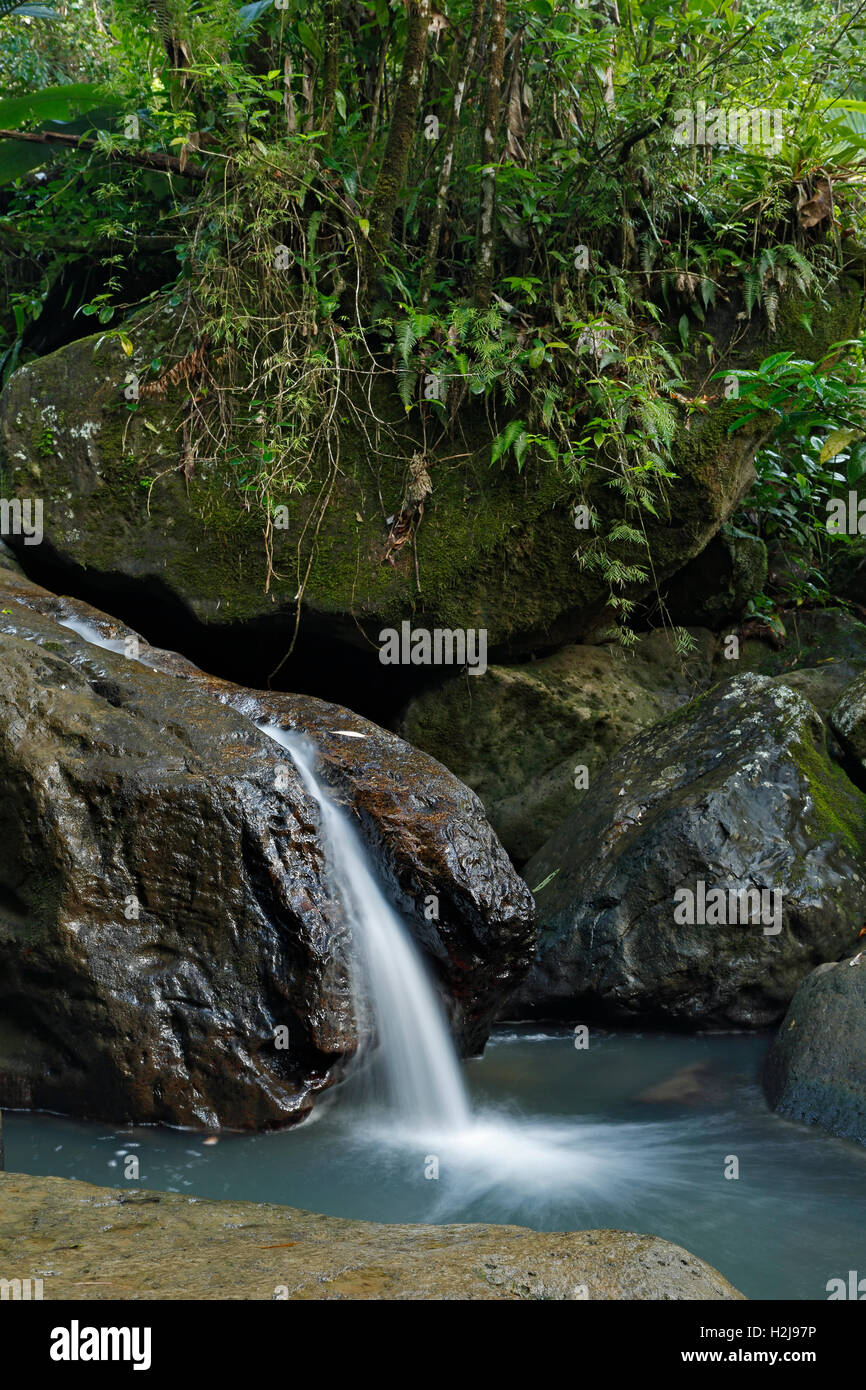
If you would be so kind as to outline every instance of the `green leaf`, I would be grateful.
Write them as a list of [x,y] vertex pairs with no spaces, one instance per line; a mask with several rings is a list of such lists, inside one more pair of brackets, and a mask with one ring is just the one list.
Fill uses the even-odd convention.
[[299,38],[304,46],[318,62],[322,62],[323,52],[320,43],[314,32],[305,21],[299,20],[296,26]]
[[105,102],[108,95],[105,88],[98,84],[90,83],[71,83],[20,96],[0,99],[0,129],[19,129],[30,123],[68,120],[74,113],[91,109]]
[[243,5],[238,12],[241,32],[252,26],[265,11],[271,7],[272,0],[253,0],[253,3]]
[[842,428],[832,432],[826,441],[819,456],[819,464],[824,464],[847,448],[849,444],[866,437],[863,430],[847,428]]
[[522,468],[527,450],[529,438],[525,430],[520,432],[515,440],[513,448],[519,472]]
[[533,894],[542,890],[546,885],[550,883],[555,876],[561,871],[557,868],[543,879],[541,883],[531,890]]
[[414,324],[411,319],[407,318],[396,325],[395,332],[395,341],[398,352],[403,362],[407,364],[411,351],[417,340]]

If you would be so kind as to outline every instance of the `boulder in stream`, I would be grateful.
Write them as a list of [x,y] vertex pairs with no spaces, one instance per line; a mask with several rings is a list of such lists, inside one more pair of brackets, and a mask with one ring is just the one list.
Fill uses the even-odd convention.
[[694,650],[685,661],[677,654],[670,634],[661,630],[644,635],[629,653],[615,643],[570,645],[551,655],[514,666],[491,666],[480,679],[457,678],[413,698],[396,728],[408,742],[438,758],[478,793],[493,827],[517,865],[525,863],[543,844],[581,799],[575,783],[584,775],[595,777],[603,764],[641,729],[653,724],[709,683],[713,638],[709,630],[694,630]]
[[765,1064],[764,1083],[769,1104],[782,1116],[819,1126],[831,1133],[866,1144],[866,951],[859,951],[850,958],[819,966],[800,985],[781,1025]]
[[[348,928],[334,908],[319,833],[319,815],[282,748],[256,727],[269,721],[307,734],[318,746],[322,774],[355,818],[391,896],[430,962],[451,1010],[453,1028],[464,1050],[479,1050],[505,996],[529,965],[534,944],[533,901],[486,822],[478,799],[441,766],[366,720],[316,700],[248,691],[208,678],[179,656],[154,650],[88,607],[57,598],[9,571],[0,571],[0,764],[4,787],[0,827],[0,1105],[119,1120],[256,1129],[292,1122],[310,1111],[313,1094],[334,1080],[359,1043],[347,974]],[[105,651],[80,635],[88,631],[119,648]]]
[[861,928],[866,857],[866,798],[828,757],[823,722],[803,696],[765,677],[748,673],[713,689],[633,739],[591,782],[582,802],[526,867],[526,879],[538,898],[541,931],[536,964],[506,1009],[507,1017],[567,1016],[705,1027],[764,1027],[778,1019],[811,968],[849,952]]

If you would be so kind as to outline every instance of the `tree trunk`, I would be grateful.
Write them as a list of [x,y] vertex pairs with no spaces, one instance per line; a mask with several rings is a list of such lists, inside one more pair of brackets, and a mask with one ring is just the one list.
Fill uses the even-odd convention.
[[395,97],[386,147],[372,196],[367,251],[367,275],[371,279],[390,241],[392,225],[400,193],[404,183],[420,97],[432,0],[409,0],[408,27],[399,87]]
[[325,146],[328,150],[332,144],[334,122],[336,113],[336,94],[339,77],[339,59],[340,25],[337,7],[337,0],[326,0],[324,11],[324,46],[322,89],[322,129],[326,132]]
[[476,307],[484,309],[489,305],[492,292],[493,260],[495,233],[496,154],[504,66],[506,15],[506,0],[493,0],[482,145],[482,160],[481,199],[478,224],[475,299]]
[[371,106],[370,123],[370,128],[361,163],[361,171],[365,169],[371,153],[377,130],[387,55],[393,31],[394,19],[393,11],[389,11],[388,25],[381,44],[378,66]]
[[466,86],[474,59],[485,8],[486,0],[476,0],[469,38],[461,71],[454,89],[440,171],[436,203],[429,233],[420,290],[420,302],[422,307],[426,307],[429,301],[431,287],[436,268],[442,228],[444,224],[453,158],[459,124],[459,118]]

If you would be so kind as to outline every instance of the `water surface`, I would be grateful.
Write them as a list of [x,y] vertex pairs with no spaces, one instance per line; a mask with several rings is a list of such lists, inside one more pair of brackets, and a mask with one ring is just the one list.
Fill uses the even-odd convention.
[[[64,1176],[116,1187],[147,1187],[208,1197],[270,1201],[353,1218],[413,1222],[494,1221],[557,1229],[615,1226],[662,1235],[707,1260],[752,1299],[826,1299],[826,1281],[855,1269],[866,1275],[866,1148],[778,1118],[768,1111],[757,1081],[768,1038],[744,1035],[701,1037],[591,1032],[589,1049],[577,1050],[570,1030],[527,1027],[498,1029],[483,1056],[465,1066],[476,1117],[474,1124],[438,1135],[410,1125],[395,1126],[391,1112],[376,1110],[358,1080],[331,1091],[311,1121],[288,1132],[255,1136],[225,1136],[209,1146],[201,1134],[153,1128],[119,1128],[35,1114],[5,1114],[8,1169]],[[124,1180],[124,1160],[132,1153],[140,1159],[139,1183]],[[737,1159],[739,1178],[725,1178]]]

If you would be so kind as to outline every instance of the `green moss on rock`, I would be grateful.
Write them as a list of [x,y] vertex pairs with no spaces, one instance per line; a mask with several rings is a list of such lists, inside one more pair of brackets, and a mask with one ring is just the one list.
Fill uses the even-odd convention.
[[[273,572],[269,584],[261,513],[246,501],[229,462],[196,461],[190,478],[179,470],[185,387],[141,399],[133,410],[122,394],[129,371],[145,376],[154,355],[174,360],[189,346],[182,340],[167,354],[154,327],[131,326],[134,357],[126,358],[116,340],[82,339],[18,370],[0,398],[0,464],[19,495],[44,497],[46,538],[62,558],[97,572],[160,581],[204,621],[232,622],[292,611],[301,588],[307,617],[357,643],[377,640],[379,630],[409,617],[428,626],[487,628],[490,647],[515,653],[547,641],[573,640],[591,630],[606,606],[604,577],[581,567],[574,556],[584,538],[573,526],[571,492],[551,461],[535,459],[520,474],[511,463],[490,465],[491,427],[481,407],[465,408],[458,436],[425,455],[433,490],[416,536],[385,563],[389,523],[405,496],[409,459],[425,444],[391,392],[383,387],[373,401],[377,414],[393,431],[389,443],[377,455],[357,425],[341,426],[338,466],[314,457],[306,492],[271,500],[288,508],[289,528],[273,535]],[[674,483],[647,531],[655,576],[663,580],[703,548],[751,484],[753,454],[764,433],[761,426],[729,436],[735,403],[716,401],[706,412],[682,420],[673,450]],[[840,288],[823,318],[815,311],[813,349],[820,349],[819,332],[846,337],[855,296]],[[605,524],[618,514],[620,494],[596,482],[590,496]],[[759,360],[774,344],[753,333],[746,348],[749,365]],[[322,495],[330,498],[323,514],[316,506]]]

